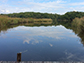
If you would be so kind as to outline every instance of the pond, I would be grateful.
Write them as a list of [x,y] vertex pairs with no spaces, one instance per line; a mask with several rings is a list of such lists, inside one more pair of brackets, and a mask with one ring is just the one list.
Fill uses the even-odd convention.
[[22,54],[22,61],[84,61],[84,48],[82,43],[81,42],[81,38],[74,33],[73,30],[69,29],[67,29],[62,25],[53,26],[55,25],[51,26],[38,26],[40,27],[34,26],[33,27],[27,26],[19,26],[12,28],[8,29],[5,31],[1,31],[0,34],[0,61],[16,61],[17,59],[17,53],[21,52]]

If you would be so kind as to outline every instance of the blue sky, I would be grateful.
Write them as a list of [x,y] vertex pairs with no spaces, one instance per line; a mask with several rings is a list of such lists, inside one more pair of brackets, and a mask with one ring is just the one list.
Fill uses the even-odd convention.
[[3,13],[7,13],[5,14],[9,13],[13,13],[26,12],[35,12],[48,13],[52,13],[63,14],[70,11],[80,11],[84,12],[84,0],[0,0],[0,14]]

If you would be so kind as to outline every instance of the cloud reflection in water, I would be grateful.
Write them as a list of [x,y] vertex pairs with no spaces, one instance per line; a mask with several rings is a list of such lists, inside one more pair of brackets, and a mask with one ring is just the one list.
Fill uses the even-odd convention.
[[[57,40],[66,39],[66,37],[73,37],[73,38],[77,38],[77,36],[75,34],[72,35],[71,31],[72,32],[72,30],[68,30],[68,29],[66,29],[64,26],[60,25],[55,27],[55,26],[48,26],[48,27],[41,26],[41,27],[25,27],[25,26],[18,27],[13,30],[16,30],[16,31],[22,31],[17,35],[23,38],[22,38],[24,40],[23,43],[34,44],[36,43],[42,42],[42,40],[38,40],[38,38],[40,38],[40,37],[48,37],[48,38],[53,38]],[[32,41],[32,43],[30,43]],[[69,34],[68,34],[69,33]],[[33,41],[32,40],[33,40]]]
[[[31,57],[32,58],[36,59],[37,57],[39,60],[39,57],[44,60],[46,58],[49,60],[54,60],[52,59],[56,60],[54,59],[57,58],[58,60],[62,59],[60,60],[70,60],[75,59],[76,61],[77,57],[81,56],[80,57],[82,60],[82,55],[79,54],[80,51],[84,51],[83,50],[82,48],[79,52],[78,48],[80,45],[78,40],[78,44],[76,40],[80,37],[77,37],[72,31],[72,30],[67,29],[63,26],[62,25],[58,26],[53,26],[43,27],[45,26],[37,27],[31,27],[19,26],[10,30],[7,30],[7,33],[3,34],[5,33],[1,33],[0,37],[2,40],[1,39],[2,46],[4,43],[7,47],[5,48],[9,47],[7,50],[7,52],[10,48],[13,51],[17,51],[15,52],[20,51],[25,52],[24,56],[26,56],[23,58],[29,57],[31,61]],[[4,40],[4,39],[5,36],[5,39],[8,39],[6,40]],[[14,47],[13,49],[11,48]],[[76,51],[75,53],[73,52]],[[52,57],[55,57],[56,58],[54,58]],[[35,56],[36,58],[34,58]],[[10,44],[10,47],[9,46]],[[65,51],[66,50],[68,51]],[[78,59],[79,61],[79,58]]]

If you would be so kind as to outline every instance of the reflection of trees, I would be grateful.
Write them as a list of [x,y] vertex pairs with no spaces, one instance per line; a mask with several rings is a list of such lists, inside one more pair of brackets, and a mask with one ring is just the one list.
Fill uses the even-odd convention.
[[62,21],[58,23],[64,26],[68,29],[72,29],[74,33],[78,35],[81,39],[81,42],[84,46],[84,17],[80,18],[75,18],[72,23],[70,22],[65,22],[63,21],[62,23]]
[[27,26],[33,27],[36,26],[40,27],[38,26],[52,26],[52,22],[41,22],[43,23],[39,22],[41,23],[37,22],[32,22],[34,23],[19,23],[21,24],[10,25],[0,26],[0,33],[2,31],[6,31],[11,28],[13,28],[19,26],[24,26],[22,25]]
[[84,46],[84,17],[82,18],[75,18],[72,23],[72,27],[71,27],[74,32],[81,38],[81,42]]
[[59,24],[64,26],[68,29],[72,29],[73,31],[73,33],[74,31],[76,35],[77,34],[81,39],[81,43],[84,44],[84,17],[82,18],[75,18],[72,23],[70,22],[59,21],[58,23],[53,23],[52,25],[52,22],[36,22],[38,21],[31,23],[23,23],[15,25],[5,25],[1,27],[0,25],[0,33],[2,31],[6,31],[11,28],[24,25],[27,26],[31,27],[38,26],[36,27],[43,26],[50,26],[55,25],[55,26],[59,25]]
[[79,31],[77,28],[76,30],[77,26],[76,28],[72,27],[72,29],[75,33],[76,34],[81,38],[81,42],[84,46],[84,29],[80,27]]
[[11,26],[7,25],[6,26],[0,27],[0,32],[3,31],[5,32],[6,31],[11,28],[19,26],[17,25],[9,25]]
[[81,42],[84,46],[84,31],[81,31],[78,35],[81,39]]

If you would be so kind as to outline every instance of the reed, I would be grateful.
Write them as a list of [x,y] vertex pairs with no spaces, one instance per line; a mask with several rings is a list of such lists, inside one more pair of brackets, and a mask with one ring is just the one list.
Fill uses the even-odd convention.
[[13,17],[4,16],[0,15],[0,27],[2,27],[8,25],[14,25],[22,23],[29,23],[32,22],[30,23],[38,22],[46,24],[43,22],[52,22],[52,19],[41,19],[29,18],[11,18]]
[[84,31],[84,17],[80,18],[75,18],[72,23],[72,27],[75,32],[76,33],[80,33],[78,32]]

